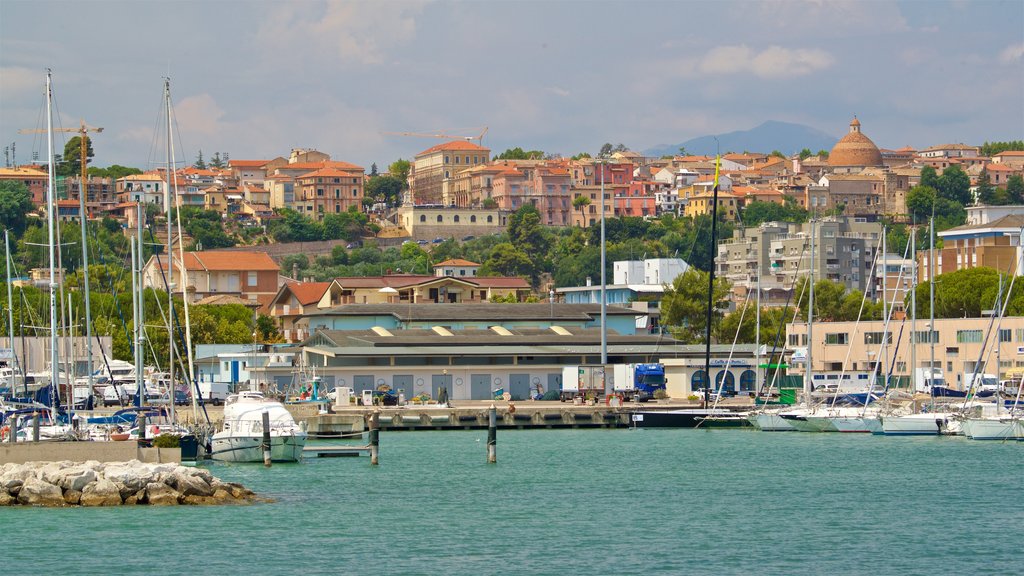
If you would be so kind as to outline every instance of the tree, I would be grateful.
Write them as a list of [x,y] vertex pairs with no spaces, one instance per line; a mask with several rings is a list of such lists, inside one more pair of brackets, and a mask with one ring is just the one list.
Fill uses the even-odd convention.
[[598,158],[603,158],[609,156],[613,151],[613,144],[605,142],[602,146],[598,154]]
[[785,159],[786,157],[781,151],[777,150],[773,150],[770,154],[771,158],[772,157],[782,158]]
[[29,189],[24,183],[14,180],[1,180],[0,185],[0,225],[9,230],[16,238],[22,236],[27,226],[26,215],[33,211],[34,207]]
[[827,160],[830,154],[831,153],[827,150],[822,149],[818,151],[816,155],[820,158],[824,160]]
[[137,168],[126,167],[116,164],[106,168],[90,167],[86,170],[89,176],[118,179],[131,175],[143,174],[143,171]]
[[257,317],[256,326],[257,339],[263,343],[278,343],[284,340],[279,330],[277,320],[269,315],[261,314]]
[[492,210],[498,208],[498,202],[493,198],[489,197],[482,200],[481,206],[486,209]]
[[1020,175],[1012,175],[1007,181],[1006,191],[1012,204],[1020,204],[1024,203],[1024,178]]
[[220,152],[214,152],[210,160],[209,164],[209,168],[220,169],[224,168],[225,164],[221,157]]
[[524,151],[521,147],[515,147],[517,148],[508,149],[504,152],[494,157],[494,160],[518,160],[541,159],[545,158],[545,153],[543,151],[537,150]]
[[[1005,272],[985,267],[959,269],[954,272],[937,275],[935,279],[935,318],[957,318],[980,317],[983,310],[995,309],[1001,275],[1004,293],[1009,283]],[[930,287],[926,282],[918,285],[914,296],[917,301],[918,317],[928,316],[930,311]],[[1023,311],[1019,304],[1024,304],[1024,286],[1015,283],[1007,311],[1008,315],[1018,315]]]
[[375,162],[371,164],[371,168],[369,176],[374,177],[378,176],[378,169],[376,164]]
[[408,180],[411,169],[411,164],[409,161],[400,158],[389,165],[388,170],[389,174],[397,178],[402,182],[403,190],[408,189]]
[[581,195],[574,198],[572,202],[573,208],[580,210],[581,219],[581,223],[585,225],[585,219],[584,212],[587,206],[591,205],[591,199],[587,196]]
[[206,163],[204,162],[202,150],[201,149],[198,151],[198,155],[193,167],[197,169],[206,169],[207,167]]
[[[64,148],[64,152],[62,156],[63,162],[58,166],[56,171],[58,176],[69,176],[80,175],[81,171],[81,136],[75,136],[66,143]],[[86,158],[87,162],[94,157],[94,151],[92,147],[92,141],[90,137],[85,136],[86,146]]]
[[404,181],[396,176],[389,174],[384,175],[379,175],[368,179],[365,186],[365,196],[372,199],[375,202],[383,202],[389,205],[396,205],[400,202],[402,192],[404,188]]
[[805,148],[801,150],[799,154],[799,158],[801,161],[805,160],[813,155],[809,148]]
[[980,152],[982,156],[993,156],[1006,151],[1024,151],[1024,141],[1018,140],[1019,141],[999,142],[985,142],[982,146]]
[[745,226],[756,226],[765,222],[786,222],[799,223],[806,222],[808,218],[808,212],[796,203],[793,198],[787,197],[783,205],[774,202],[754,201],[747,204],[741,212],[742,222]]
[[[691,267],[683,274],[675,278],[665,291],[661,301],[662,325],[668,327],[673,336],[688,344],[705,343],[705,336],[708,295],[708,273]],[[730,288],[729,282],[722,278],[716,278],[712,300],[712,333],[716,334],[714,327],[720,322],[727,307],[727,298]]]
[[979,202],[986,205],[1006,205],[1012,203],[1011,196],[1007,191],[997,187],[992,184],[990,175],[988,174],[987,169],[983,168],[977,179],[976,186],[976,196]]
[[678,150],[678,155],[680,156],[684,156],[684,157],[689,155],[687,150],[685,146],[680,146]]
[[507,242],[495,246],[489,257],[481,266],[480,272],[482,276],[504,276],[535,277],[536,271],[533,262],[529,255],[518,247]]
[[934,167],[926,165],[922,168],[920,176],[920,181],[919,185],[932,188],[938,191],[939,187],[939,178]]
[[951,200],[958,202],[963,206],[967,206],[974,203],[970,191],[970,177],[957,165],[952,165],[944,170],[942,175],[939,178],[937,190],[939,191],[939,196]]

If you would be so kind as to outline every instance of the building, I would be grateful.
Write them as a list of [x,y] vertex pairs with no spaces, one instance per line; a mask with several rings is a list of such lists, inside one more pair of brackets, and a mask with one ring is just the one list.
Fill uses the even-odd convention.
[[126,176],[116,180],[116,188],[119,203],[138,203],[153,204],[158,206],[163,213],[165,188],[166,183],[164,175],[158,172],[145,172],[147,173]]
[[508,211],[471,207],[465,208],[403,204],[396,212],[396,223],[405,229],[414,240],[431,240],[437,238],[462,238],[470,235],[481,236],[503,232],[507,226]]
[[[262,391],[267,391],[266,380],[261,380],[259,376],[265,374],[268,369],[286,373],[291,370],[294,363],[295,352],[285,350],[280,346],[260,344],[197,344],[195,357],[196,379],[200,382],[208,382],[227,385],[229,392],[234,393],[241,389],[246,389],[253,384],[259,384],[258,388]],[[275,381],[272,388],[278,390],[287,390],[289,381],[283,380],[279,383]]]
[[437,145],[422,151],[414,157],[410,172],[410,191],[412,204],[420,204],[449,205],[454,204],[454,190],[449,186],[456,175],[464,170],[488,163],[490,150],[468,141],[457,140]]
[[844,137],[840,139],[830,152],[828,159],[828,165],[837,172],[870,166],[883,166],[884,163],[881,152],[871,139],[862,133],[860,121],[855,117],[850,124],[850,130]]
[[812,265],[810,250],[810,224],[765,223],[756,228],[737,227],[732,239],[720,242],[716,262],[718,276],[728,279],[733,286],[734,299],[744,300],[752,293],[756,294],[759,275],[763,304],[785,304],[798,279],[808,275],[813,264],[815,280],[826,279],[843,284],[849,290],[867,291],[873,298],[871,273],[874,254],[882,239],[882,224],[846,217],[828,217],[814,223],[815,239],[814,261]]
[[996,219],[977,224],[967,224],[937,233],[943,242],[936,272],[943,274],[963,269],[979,267],[989,267],[1006,274],[1015,275],[1024,267],[1024,249],[1021,245],[1022,229],[1024,225],[1024,214],[1009,214]]
[[[999,323],[998,330],[987,339],[990,344],[999,343],[994,351],[983,354],[982,347],[991,324],[991,318],[964,318],[936,319],[934,328],[929,335],[928,318],[918,318],[915,325],[909,321],[901,337],[890,321],[888,333],[882,320],[851,322],[815,323],[813,327],[812,360],[815,372],[873,372],[877,367],[881,374],[891,367],[891,374],[905,382],[909,382],[912,350],[918,367],[932,366],[941,370],[948,386],[963,389],[964,375],[981,369],[980,358],[985,373],[1006,377],[1013,371],[1018,375],[1024,370],[1024,317],[1005,317]],[[807,325],[802,323],[787,324],[787,342],[790,349],[807,346]],[[912,341],[911,334],[917,335]]]
[[[296,178],[296,188],[299,194],[293,206],[306,215],[322,219],[325,214],[336,214],[354,209],[358,211],[362,209],[364,174],[361,167],[346,170],[330,167],[325,167],[318,170],[306,173]],[[265,203],[270,204],[269,192]]]
[[28,189],[31,195],[32,202],[36,207],[43,206],[47,200],[48,173],[46,167],[28,166],[20,166],[22,167],[4,168],[0,168],[0,181],[14,181],[23,183]]
[[277,319],[284,339],[289,342],[297,342],[303,340],[309,336],[305,331],[296,327],[296,321],[301,319],[304,315],[330,306],[329,299],[324,298],[332,282],[286,282],[270,300],[268,307],[271,316]]
[[[99,212],[105,211],[114,206],[118,203],[115,181],[111,178],[88,177],[86,181],[86,211],[90,218],[96,217]],[[62,197],[80,203],[81,181],[80,175],[59,179],[59,187],[63,189]]]
[[[266,302],[277,293],[282,282],[278,266],[265,252],[219,251],[185,252],[184,259],[188,285],[187,290],[193,303],[211,295],[228,294],[256,302]],[[151,256],[143,270],[143,287],[165,290],[164,276],[168,269],[166,259],[161,259],[158,267],[156,256]],[[177,285],[181,278],[181,261],[175,256],[173,273],[166,279],[169,284]],[[174,289],[180,292],[180,286]]]

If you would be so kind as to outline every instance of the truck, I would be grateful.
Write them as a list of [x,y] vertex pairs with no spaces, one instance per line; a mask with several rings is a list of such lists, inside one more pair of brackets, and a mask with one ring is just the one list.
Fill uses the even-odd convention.
[[617,394],[621,395],[624,400],[633,400],[643,402],[653,399],[657,390],[666,390],[666,382],[664,365],[659,363],[630,363],[628,364],[616,364],[613,368],[613,391]]
[[577,398],[600,400],[611,390],[610,373],[607,366],[598,364],[599,365],[578,365],[564,366],[562,372],[562,387],[560,397],[561,401],[568,401]]
[[229,384],[224,382],[211,382],[201,381],[197,383],[201,398],[207,403],[211,403],[215,405],[220,405],[226,400],[230,392]]

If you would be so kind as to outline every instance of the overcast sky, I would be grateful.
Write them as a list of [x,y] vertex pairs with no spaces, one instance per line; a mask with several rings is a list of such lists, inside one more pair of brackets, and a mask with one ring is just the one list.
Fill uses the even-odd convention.
[[18,163],[26,162],[42,140],[16,131],[41,126],[45,69],[51,67],[60,125],[74,128],[80,119],[106,130],[94,138],[95,165],[119,164],[149,169],[164,152],[154,133],[159,119],[163,77],[169,76],[181,147],[177,157],[191,164],[199,150],[229,152],[231,159],[272,159],[296,147],[313,148],[368,168],[375,162],[382,170],[396,158],[409,158],[442,140],[389,135],[384,132],[444,132],[471,137],[487,126],[484,144],[497,153],[514,146],[567,155],[597,151],[604,142],[622,143],[635,150],[753,127],[769,119],[801,123],[840,137],[856,113],[866,134],[883,148],[1023,139],[1024,135],[1024,2],[1017,0],[978,2],[802,1],[713,2],[449,1],[107,1],[1,0],[0,15],[0,145],[16,142]]

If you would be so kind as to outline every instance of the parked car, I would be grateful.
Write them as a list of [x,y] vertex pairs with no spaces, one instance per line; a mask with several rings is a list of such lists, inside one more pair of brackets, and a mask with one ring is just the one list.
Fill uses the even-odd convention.
[[190,396],[185,392],[181,390],[176,390],[174,393],[174,404],[181,406],[188,405],[190,402]]
[[426,240],[420,240],[416,243],[422,246],[424,245],[428,245],[430,243]]
[[362,242],[358,240],[351,242],[346,245],[346,249],[350,249],[348,250],[359,248],[362,246]]
[[442,237],[438,237],[434,239],[433,238],[432,243],[437,244],[443,243],[446,239]]
[[463,242],[468,241],[475,239],[475,236],[473,235],[467,235],[462,238],[462,240]]

